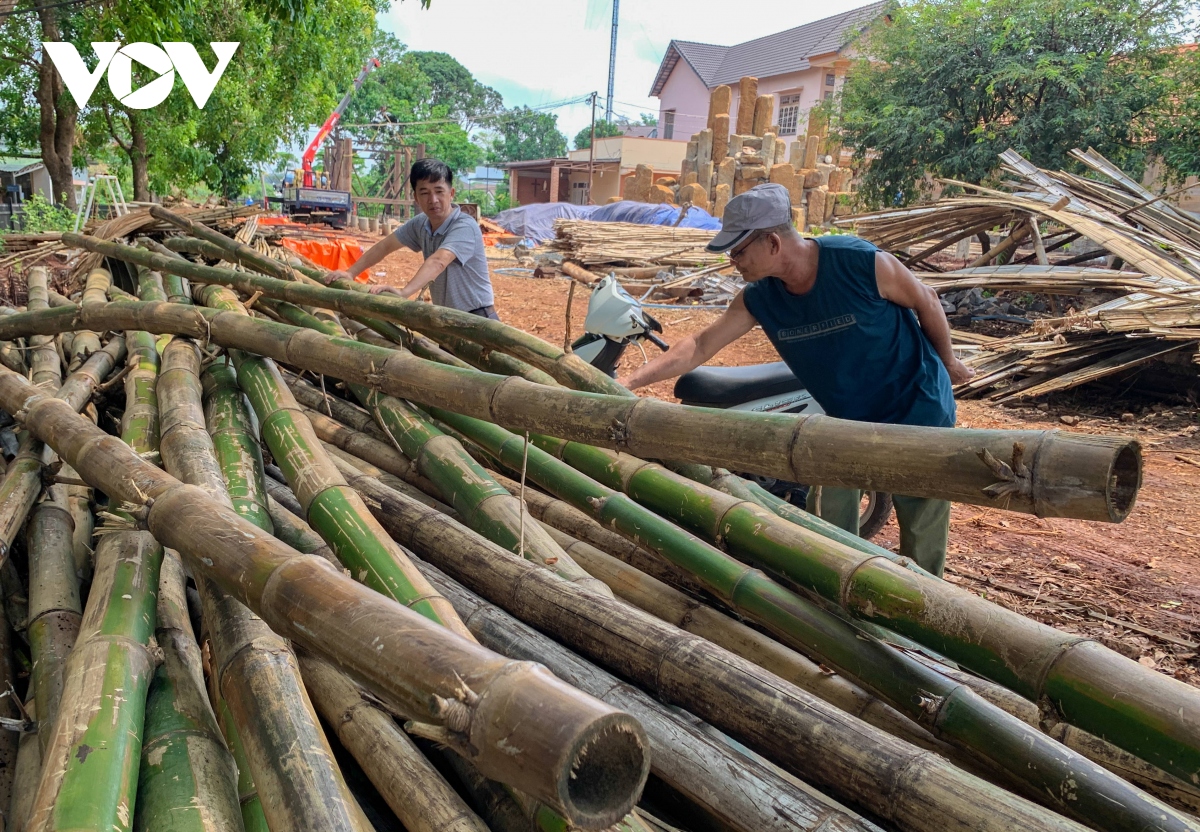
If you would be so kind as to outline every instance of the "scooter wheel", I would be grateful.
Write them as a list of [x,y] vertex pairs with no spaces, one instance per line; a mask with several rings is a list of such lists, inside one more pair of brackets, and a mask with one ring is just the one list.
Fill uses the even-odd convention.
[[893,503],[891,495],[886,493],[870,491],[864,491],[861,510],[859,536],[864,539],[870,540],[884,527],[893,511]]

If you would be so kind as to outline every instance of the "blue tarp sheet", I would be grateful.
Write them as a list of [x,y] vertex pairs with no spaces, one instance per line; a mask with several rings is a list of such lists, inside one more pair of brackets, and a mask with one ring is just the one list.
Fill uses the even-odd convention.
[[[565,203],[541,203],[509,209],[496,215],[493,220],[510,233],[539,243],[554,238],[553,224],[556,219],[564,218],[605,222],[619,222],[649,225],[674,225],[679,214],[679,208],[667,205],[623,201],[601,206],[582,206]],[[690,207],[679,227],[720,231],[721,222],[702,209]]]

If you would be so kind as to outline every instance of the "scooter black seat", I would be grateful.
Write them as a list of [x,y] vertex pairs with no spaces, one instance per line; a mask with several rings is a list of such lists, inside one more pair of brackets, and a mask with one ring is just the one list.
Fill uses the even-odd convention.
[[674,387],[674,395],[685,402],[700,405],[726,407],[761,398],[778,395],[801,389],[803,384],[783,361],[764,364],[736,367],[702,366],[679,377]]

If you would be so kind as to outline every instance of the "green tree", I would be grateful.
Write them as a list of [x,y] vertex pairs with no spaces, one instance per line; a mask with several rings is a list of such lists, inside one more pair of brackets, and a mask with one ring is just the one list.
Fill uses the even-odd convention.
[[557,118],[554,114],[536,111],[526,107],[519,107],[509,110],[490,124],[495,129],[488,155],[490,163],[529,160],[565,156],[567,147],[567,139],[557,128]]
[[1154,149],[1161,158],[1169,181],[1179,185],[1189,176],[1200,176],[1200,48],[1186,47],[1178,51],[1172,65],[1163,77],[1168,89],[1153,117]]
[[[595,124],[595,137],[600,138],[622,135],[624,131],[622,126],[616,122],[598,121]],[[588,149],[591,145],[591,137],[592,125],[590,124],[579,130],[574,139],[574,145],[576,149]]]
[[[472,100],[488,101],[495,92],[475,83],[473,77],[453,59],[439,53],[411,53],[392,35],[381,31],[376,38],[375,53],[382,63],[351,102],[342,120],[348,131],[359,140],[381,140],[412,145],[425,144],[426,155],[444,160],[454,171],[471,170],[483,160],[484,152],[472,139],[460,118],[467,121],[465,108],[455,115],[455,107],[470,108]],[[382,171],[365,173],[363,187],[371,188]],[[438,79],[437,84],[422,68],[422,60],[433,67]]]
[[1192,0],[917,0],[897,6],[867,31],[858,47],[861,58],[850,72],[839,102],[832,104],[834,130],[865,167],[861,191],[866,200],[877,204],[913,200],[929,183],[926,173],[973,182],[989,180],[998,168],[997,154],[1011,146],[1035,164],[1047,168],[1069,167],[1069,149],[1092,146],[1136,175],[1144,166],[1152,147],[1148,133],[1151,117],[1167,92],[1163,71],[1173,61]]
[[496,90],[477,81],[466,67],[448,54],[439,52],[415,51],[407,54],[429,81],[430,96],[427,102],[422,102],[431,112],[437,104],[446,106],[446,115],[455,120],[466,130],[470,130],[487,118],[503,111],[503,98]]

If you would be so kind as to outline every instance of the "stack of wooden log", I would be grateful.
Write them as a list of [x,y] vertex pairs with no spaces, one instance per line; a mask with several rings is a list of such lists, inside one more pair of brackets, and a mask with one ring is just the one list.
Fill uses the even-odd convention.
[[79,300],[51,296],[41,269],[31,272],[28,310],[0,315],[0,342],[17,348],[0,374],[0,407],[21,442],[0,486],[0,580],[7,614],[0,620],[0,711],[0,804],[14,830],[562,830],[947,830],[1197,830],[1200,826],[1200,694],[1090,641],[1060,633],[934,578],[895,554],[838,530],[724,469],[791,480],[936,497],[1025,512],[1118,523],[1133,509],[1142,469],[1137,445],[1122,438],[860,424],[832,419],[691,408],[635,397],[587,364],[528,334],[463,312],[370,293],[351,280],[322,286],[323,273],[276,259],[179,215],[151,209],[183,234],[128,243],[64,234],[64,242],[102,256]]
[[[967,362],[975,367],[978,375],[955,392],[962,396],[981,396],[1000,401],[1037,396],[1094,381],[1155,362],[1187,369],[1178,376],[1194,385],[1200,357],[1200,218],[1172,206],[1162,195],[1151,193],[1094,150],[1073,150],[1073,156],[1094,175],[1089,178],[1062,171],[1040,170],[1010,149],[999,157],[1010,180],[1006,192],[949,181],[976,194],[939,200],[931,204],[846,217],[838,223],[892,252],[942,294],[969,287],[1050,295],[1053,314],[1036,321],[1030,331],[990,341]],[[962,249],[964,267],[946,270],[943,265],[952,246]],[[1079,303],[1100,293],[1101,302]]]
[[728,199],[767,181],[789,188],[795,223],[803,229],[826,225],[837,215],[850,213],[849,201],[837,197],[850,194],[852,171],[839,166],[840,150],[829,138],[827,126],[817,110],[809,114],[807,133],[788,143],[780,137],[780,127],[773,122],[776,112],[776,95],[758,95],[758,78],[744,76],[739,83],[739,100],[736,123],[731,121],[732,89],[724,84],[711,91],[707,127],[690,138],[679,179],[654,181],[653,170],[640,165],[625,189],[625,199],[654,203],[689,204],[722,218]]

